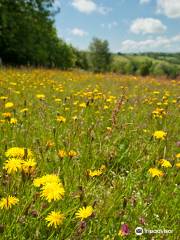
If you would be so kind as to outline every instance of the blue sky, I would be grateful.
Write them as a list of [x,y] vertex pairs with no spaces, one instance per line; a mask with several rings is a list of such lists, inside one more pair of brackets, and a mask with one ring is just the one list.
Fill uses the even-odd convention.
[[61,7],[61,12],[55,17],[55,24],[59,37],[60,37],[69,42],[80,49],[87,49],[93,37],[105,39],[109,41],[111,51],[116,52],[120,51],[123,52],[138,52],[151,51],[174,52],[180,51],[180,0],[55,0],[55,4]]

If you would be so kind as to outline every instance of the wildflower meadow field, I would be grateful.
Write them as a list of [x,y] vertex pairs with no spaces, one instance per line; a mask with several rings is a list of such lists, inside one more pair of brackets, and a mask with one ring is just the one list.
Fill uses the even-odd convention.
[[[123,76],[112,74],[95,74],[77,71],[68,71],[37,69],[25,69],[1,68],[0,73],[0,239],[37,240],[73,240],[80,239],[89,240],[148,239],[177,240],[180,235],[179,229],[180,213],[178,209],[179,198],[180,138],[180,85],[178,80],[159,80],[148,77]],[[160,230],[164,233],[145,233],[140,236],[135,235],[135,230],[138,226],[147,230]]]

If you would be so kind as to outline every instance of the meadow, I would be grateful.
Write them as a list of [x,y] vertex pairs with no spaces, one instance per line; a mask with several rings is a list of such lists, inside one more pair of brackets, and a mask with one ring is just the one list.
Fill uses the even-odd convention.
[[[112,74],[95,74],[77,71],[68,71],[37,69],[21,69],[5,68],[0,70],[0,239],[37,240],[70,240],[83,239],[87,240],[150,239],[160,239],[177,240],[179,236],[180,213],[178,208],[179,198],[180,138],[180,85],[178,80],[159,80],[148,77],[123,76]],[[135,227],[154,230],[172,230],[171,233],[158,234],[145,234],[136,237]]]

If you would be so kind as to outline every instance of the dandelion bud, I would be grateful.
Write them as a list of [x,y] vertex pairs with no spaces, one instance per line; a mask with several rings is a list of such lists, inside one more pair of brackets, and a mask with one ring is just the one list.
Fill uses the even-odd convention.
[[140,224],[145,225],[145,221],[144,217],[140,217],[139,220]]
[[56,133],[56,129],[57,128],[53,127],[53,134],[55,138]]
[[27,159],[28,153],[28,149],[26,148],[24,148],[24,159]]
[[7,144],[5,144],[5,151],[7,151]]
[[81,229],[85,229],[86,227],[86,222],[85,221],[81,221],[80,223],[80,227]]
[[124,197],[123,202],[123,209],[125,209],[127,205],[128,200],[126,200],[128,199]]
[[3,233],[5,229],[5,225],[4,224],[0,224],[0,233]]
[[36,210],[32,210],[31,213],[31,214],[33,217],[37,217],[38,216],[38,212]]

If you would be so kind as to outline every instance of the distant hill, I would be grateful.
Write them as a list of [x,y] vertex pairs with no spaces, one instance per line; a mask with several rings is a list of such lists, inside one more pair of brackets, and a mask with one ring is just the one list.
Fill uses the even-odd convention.
[[130,74],[151,75],[157,76],[166,75],[167,77],[174,78],[180,76],[180,53],[161,53],[147,52],[149,53],[129,54],[125,54],[121,53],[113,54],[113,63],[112,70],[123,74]]
[[118,56],[125,60],[130,58],[131,59],[133,58],[139,60],[147,60],[147,59],[155,61],[163,61],[168,63],[180,65],[180,53],[162,53],[146,52],[148,53],[143,53],[135,54],[137,53],[131,54],[129,54],[117,53],[117,57]]

